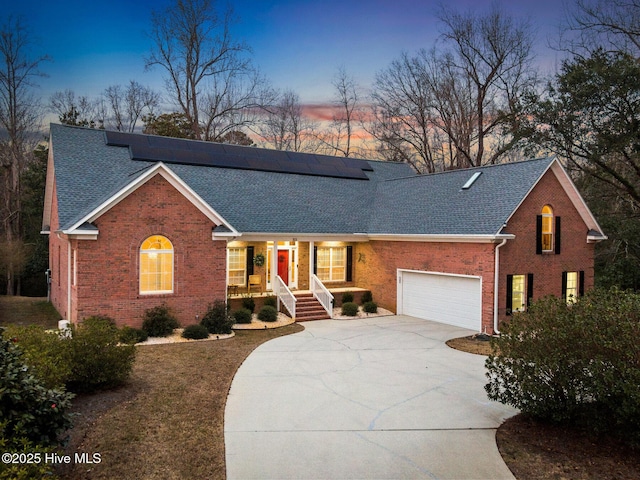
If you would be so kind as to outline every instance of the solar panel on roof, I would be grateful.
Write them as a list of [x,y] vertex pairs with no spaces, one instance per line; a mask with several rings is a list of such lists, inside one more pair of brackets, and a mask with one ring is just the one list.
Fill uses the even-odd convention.
[[157,162],[225,168],[248,169],[273,172],[369,180],[364,171],[372,171],[370,164],[364,160],[303,153],[261,149],[250,147],[156,136],[107,131],[105,133],[107,146],[129,147],[132,160]]

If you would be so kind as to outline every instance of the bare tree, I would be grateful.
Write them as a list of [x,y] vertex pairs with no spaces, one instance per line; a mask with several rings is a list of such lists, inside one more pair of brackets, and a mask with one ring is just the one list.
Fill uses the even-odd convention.
[[279,95],[279,100],[273,105],[264,107],[263,121],[258,125],[258,134],[268,143],[278,150],[299,151],[314,151],[318,149],[315,140],[316,123],[304,117],[298,94],[290,90],[286,90]]
[[626,52],[636,57],[640,57],[640,0],[575,0],[575,4],[567,16],[567,26],[570,31],[577,33],[577,37],[572,37],[565,39],[564,48],[574,53],[582,51],[592,52],[597,48],[609,50]]
[[97,100],[84,96],[77,97],[74,91],[67,89],[67,90],[55,92],[50,98],[49,103],[49,108],[58,115],[60,122],[64,124],[94,128],[104,128],[104,120],[106,112],[103,105]]
[[248,111],[254,111],[260,102],[259,95],[262,77],[256,74],[247,56],[249,49],[246,45],[233,39],[231,33],[233,13],[230,5],[225,12],[219,12],[212,0],[177,0],[162,12],[153,12],[151,37],[155,45],[151,54],[146,60],[146,67],[161,66],[168,75],[166,79],[167,92],[191,123],[195,138],[207,140],[218,140],[226,131],[238,129],[248,120],[242,115]]
[[359,102],[360,98],[358,91],[358,87],[353,77],[348,74],[344,66],[340,66],[332,81],[332,84],[334,88],[335,96],[332,106],[334,112],[332,120],[327,130],[319,134],[319,139],[325,148],[332,155],[339,155],[347,157],[353,154],[353,142],[356,137],[356,130],[358,125],[358,121],[362,119]]
[[135,80],[131,80],[126,88],[120,85],[116,85],[110,86],[104,91],[103,95],[107,102],[110,110],[110,115],[107,121],[107,128],[112,128],[119,131],[133,132],[144,115],[153,115],[160,102],[160,94],[148,87],[142,85]]
[[[399,158],[413,164],[420,170],[433,171],[444,168],[457,168],[496,163],[513,152],[522,139],[513,132],[524,110],[524,101],[538,82],[531,66],[533,38],[532,28],[527,21],[516,22],[495,4],[485,16],[470,12],[464,14],[445,8],[440,11],[440,19],[444,27],[440,46],[429,51],[422,49],[413,58],[405,53],[388,68],[377,75],[372,98],[376,113],[372,131],[381,142],[391,142],[387,147],[398,152]],[[405,141],[410,148],[397,149]]]
[[32,37],[21,19],[10,17],[0,30],[0,125],[4,139],[0,142],[0,181],[2,182],[0,218],[4,244],[3,250],[12,254],[2,255],[3,267],[7,282],[7,294],[12,295],[21,288],[16,281],[20,266],[16,262],[16,253],[22,250],[23,241],[21,194],[21,177],[28,165],[35,146],[39,138],[38,133],[41,126],[43,111],[33,91],[35,87],[34,80],[43,75],[39,66],[50,58],[46,56],[32,56]]

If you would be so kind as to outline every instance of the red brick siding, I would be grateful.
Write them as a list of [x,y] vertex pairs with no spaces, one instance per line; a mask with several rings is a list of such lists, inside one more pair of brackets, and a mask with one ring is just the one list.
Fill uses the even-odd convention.
[[[196,323],[196,315],[203,316],[209,303],[226,297],[226,242],[211,240],[213,223],[161,176],[157,175],[108,211],[94,222],[99,229],[98,239],[94,241],[77,241],[78,284],[77,289],[77,321],[95,314],[111,316],[120,325],[141,326],[143,313],[146,309],[165,303],[170,307],[182,325]],[[139,290],[139,249],[145,238],[156,234],[165,236],[172,242],[174,250],[174,293],[165,295],[140,295]]]
[[482,317],[482,328],[492,332],[493,316],[494,244],[410,242],[373,241],[358,244],[354,253],[354,261],[356,276],[356,283],[360,286],[371,290],[375,301],[382,307],[396,312],[397,300],[397,269],[405,269],[480,276],[482,280],[482,296],[483,300]]
[[[509,221],[505,231],[516,235],[516,240],[508,241],[500,250],[499,291],[498,313],[500,322],[506,319],[506,298],[507,274],[533,274],[533,300],[549,295],[562,296],[562,271],[585,271],[585,290],[592,288],[594,281],[594,244],[587,244],[587,227],[569,198],[564,192],[553,172],[548,171],[541,179]],[[561,216],[561,250],[559,254],[551,253],[536,254],[536,217],[540,214],[544,205],[551,205],[555,216]]]
[[51,283],[50,300],[63,319],[70,319],[70,312],[68,312],[67,299],[67,286],[68,244],[66,238],[59,238],[55,232],[59,229],[58,207],[56,187],[54,183],[51,209],[49,244],[49,267],[51,271]]

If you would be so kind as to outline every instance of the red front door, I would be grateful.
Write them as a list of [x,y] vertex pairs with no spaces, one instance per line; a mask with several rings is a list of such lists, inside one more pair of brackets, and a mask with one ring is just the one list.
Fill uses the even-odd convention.
[[288,284],[288,277],[289,255],[289,250],[278,250],[277,254],[278,262],[278,274],[282,279],[287,286]]

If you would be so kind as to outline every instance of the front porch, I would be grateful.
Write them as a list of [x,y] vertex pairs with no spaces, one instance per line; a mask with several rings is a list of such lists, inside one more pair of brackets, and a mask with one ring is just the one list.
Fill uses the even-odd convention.
[[263,306],[265,297],[273,296],[277,297],[280,310],[300,321],[330,318],[333,307],[342,306],[342,295],[346,292],[352,292],[355,301],[359,303],[362,293],[368,289],[356,285],[354,257],[359,238],[346,238],[342,240],[317,238],[301,240],[256,239],[252,242],[248,236],[227,242],[227,296],[232,310],[242,307],[242,298],[253,297],[257,311]]

